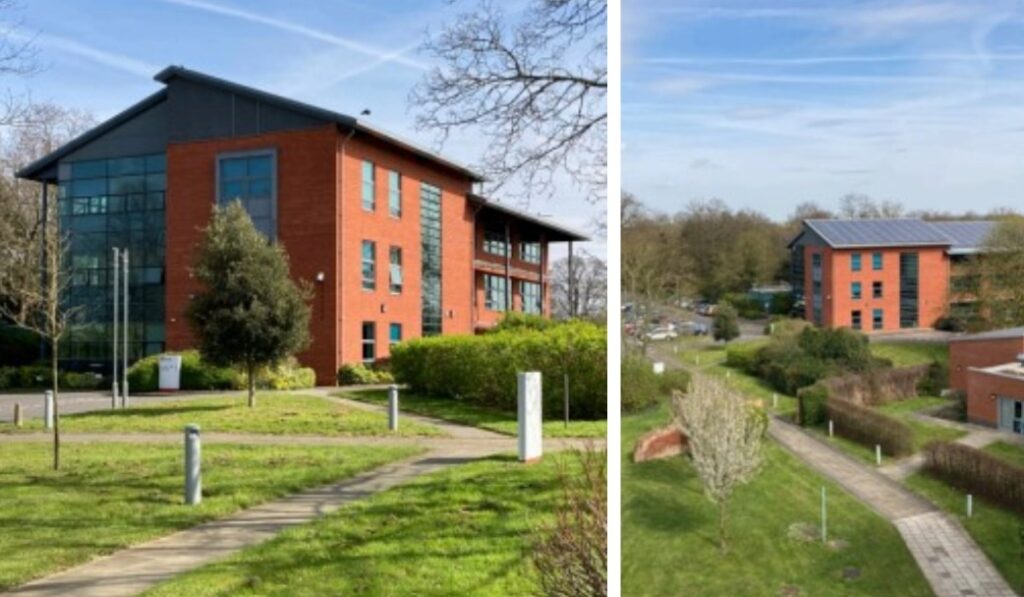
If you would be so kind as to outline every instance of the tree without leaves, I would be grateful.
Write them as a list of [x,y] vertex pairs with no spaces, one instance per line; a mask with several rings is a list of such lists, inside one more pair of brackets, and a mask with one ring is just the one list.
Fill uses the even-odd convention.
[[985,241],[982,253],[968,265],[970,272],[976,279],[975,287],[982,327],[992,329],[1024,325],[1024,217],[1018,216],[1004,219],[998,223]]
[[606,0],[531,0],[523,14],[514,19],[491,1],[482,0],[473,11],[461,13],[441,34],[429,37],[422,49],[439,63],[410,94],[410,104],[418,108],[417,127],[439,131],[442,143],[453,131],[475,126],[489,142],[481,170],[494,181],[491,191],[510,186],[512,180],[522,181],[522,197],[554,196],[558,173],[568,173],[596,201],[605,198],[607,65],[606,60]]
[[[577,317],[604,321],[606,310],[607,280],[606,262],[584,251],[579,251],[573,258],[573,263],[571,280],[574,284],[570,285],[569,265],[567,257],[555,261],[551,269],[550,279],[552,287],[552,309],[555,317],[561,319]],[[570,296],[570,287],[574,290]]]
[[4,218],[0,232],[0,237],[5,239],[0,251],[0,298],[0,316],[25,329],[31,330],[48,342],[54,402],[53,466],[55,470],[60,469],[60,434],[58,358],[60,341],[75,319],[78,310],[67,306],[63,299],[71,280],[67,270],[68,238],[60,231],[56,201],[50,201],[46,212],[40,209],[37,218]]
[[258,368],[275,364],[308,346],[310,309],[307,304],[313,294],[308,283],[297,284],[291,280],[287,255],[280,245],[272,244],[254,227],[249,216],[238,200],[223,208],[214,208],[213,217],[205,232],[193,270],[195,277],[203,287],[188,306],[186,313],[199,341],[199,349],[204,360],[219,366],[242,366],[247,374],[248,406],[255,406],[255,376]]
[[695,375],[686,394],[673,392],[673,406],[676,423],[687,438],[687,450],[708,499],[719,507],[719,546],[722,553],[727,551],[726,527],[728,503],[735,489],[753,479],[761,467],[763,439],[767,419],[752,410],[744,398],[720,380],[702,375]]

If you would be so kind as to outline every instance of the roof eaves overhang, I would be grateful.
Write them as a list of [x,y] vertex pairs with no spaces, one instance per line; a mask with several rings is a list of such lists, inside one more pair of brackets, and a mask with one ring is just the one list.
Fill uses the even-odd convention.
[[555,234],[547,239],[550,242],[562,242],[591,241],[590,237],[570,228],[550,222],[521,210],[516,209],[475,194],[468,194],[469,200],[479,205],[532,224]]

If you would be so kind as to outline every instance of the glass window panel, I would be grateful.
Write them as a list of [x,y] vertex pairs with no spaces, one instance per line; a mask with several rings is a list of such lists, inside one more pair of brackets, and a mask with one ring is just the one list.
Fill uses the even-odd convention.
[[166,172],[166,158],[164,154],[158,154],[145,157],[146,164],[145,167],[146,172],[152,173],[157,172]]
[[269,218],[271,215],[271,200],[268,198],[263,198],[261,199],[251,199],[246,202],[246,208],[250,215],[253,219],[260,218]]
[[247,173],[247,165],[245,159],[229,159],[220,160],[220,174],[222,180],[241,179],[246,177]]
[[222,182],[221,189],[221,202],[226,203],[244,197],[244,193],[245,183],[241,181],[229,181],[227,182]]
[[107,197],[108,207],[108,213],[117,213],[125,211],[125,197],[120,195],[112,195]]
[[145,176],[123,176],[109,179],[110,194],[124,194],[141,192],[145,190]]
[[145,189],[148,191],[162,191],[166,189],[166,175],[162,173],[150,174],[145,177]]
[[70,176],[77,179],[88,178],[98,178],[107,176],[106,160],[92,160],[86,161],[73,162],[70,166],[71,171]]
[[72,180],[71,187],[72,196],[78,197],[107,194],[107,179],[87,179],[77,180]]
[[127,196],[127,210],[133,212],[141,212],[146,210],[146,195],[138,193]]
[[271,179],[267,178],[258,178],[256,179],[250,179],[248,187],[248,197],[259,198],[265,198],[269,200],[272,196],[272,186]]
[[260,177],[265,177],[269,179],[272,175],[272,162],[270,156],[259,156],[257,157],[250,157],[247,161],[247,176],[251,178]]
[[108,161],[107,171],[107,175],[112,177],[133,174],[141,174],[145,172],[146,159],[143,157],[128,157],[122,158],[112,159]]
[[362,208],[371,212],[375,206],[375,168],[373,162],[363,160],[362,165]]
[[156,192],[149,192],[146,196],[146,206],[148,210],[164,210],[165,193],[161,191]]

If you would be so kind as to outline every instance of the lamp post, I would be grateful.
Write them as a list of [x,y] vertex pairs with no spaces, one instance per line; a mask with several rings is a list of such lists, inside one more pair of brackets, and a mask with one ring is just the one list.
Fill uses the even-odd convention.
[[129,252],[126,247],[123,251],[123,263],[124,269],[123,276],[123,291],[124,295],[123,306],[123,328],[122,381],[122,407],[127,408],[129,405],[129,390],[127,369],[128,365],[129,339],[128,327],[129,317]]
[[115,247],[112,249],[113,255],[113,305],[112,328],[112,399],[111,406],[116,409],[119,395],[118,386],[118,328],[119,306],[118,302],[119,296],[119,276],[120,254],[119,249]]

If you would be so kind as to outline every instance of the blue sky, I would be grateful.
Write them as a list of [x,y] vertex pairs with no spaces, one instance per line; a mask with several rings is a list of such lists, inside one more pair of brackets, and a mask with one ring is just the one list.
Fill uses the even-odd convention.
[[757,209],[783,219],[799,201],[816,201],[829,208],[845,193],[864,193],[879,199],[898,199],[910,209],[975,210],[1024,205],[1024,13],[1017,2],[956,0],[932,2],[831,2],[707,0],[623,0],[622,64],[623,80],[623,186],[662,212],[677,211],[692,199],[718,197],[734,207]]
[[[429,66],[428,58],[416,52],[428,27],[435,31],[457,11],[473,3],[452,5],[442,0],[367,1],[173,0],[31,0],[14,16],[22,21],[21,34],[34,35],[45,69],[31,78],[6,81],[14,90],[28,89],[34,98],[89,110],[103,120],[161,87],[151,77],[168,64],[176,64],[356,116],[366,107],[372,111],[369,122],[434,147],[435,139],[429,131],[414,131],[414,115],[407,105],[407,95]],[[581,193],[567,185],[565,193],[552,201],[534,201],[529,209],[585,231],[599,208],[586,202]],[[472,165],[481,153],[481,140],[471,131],[448,140],[441,150],[449,157]]]

